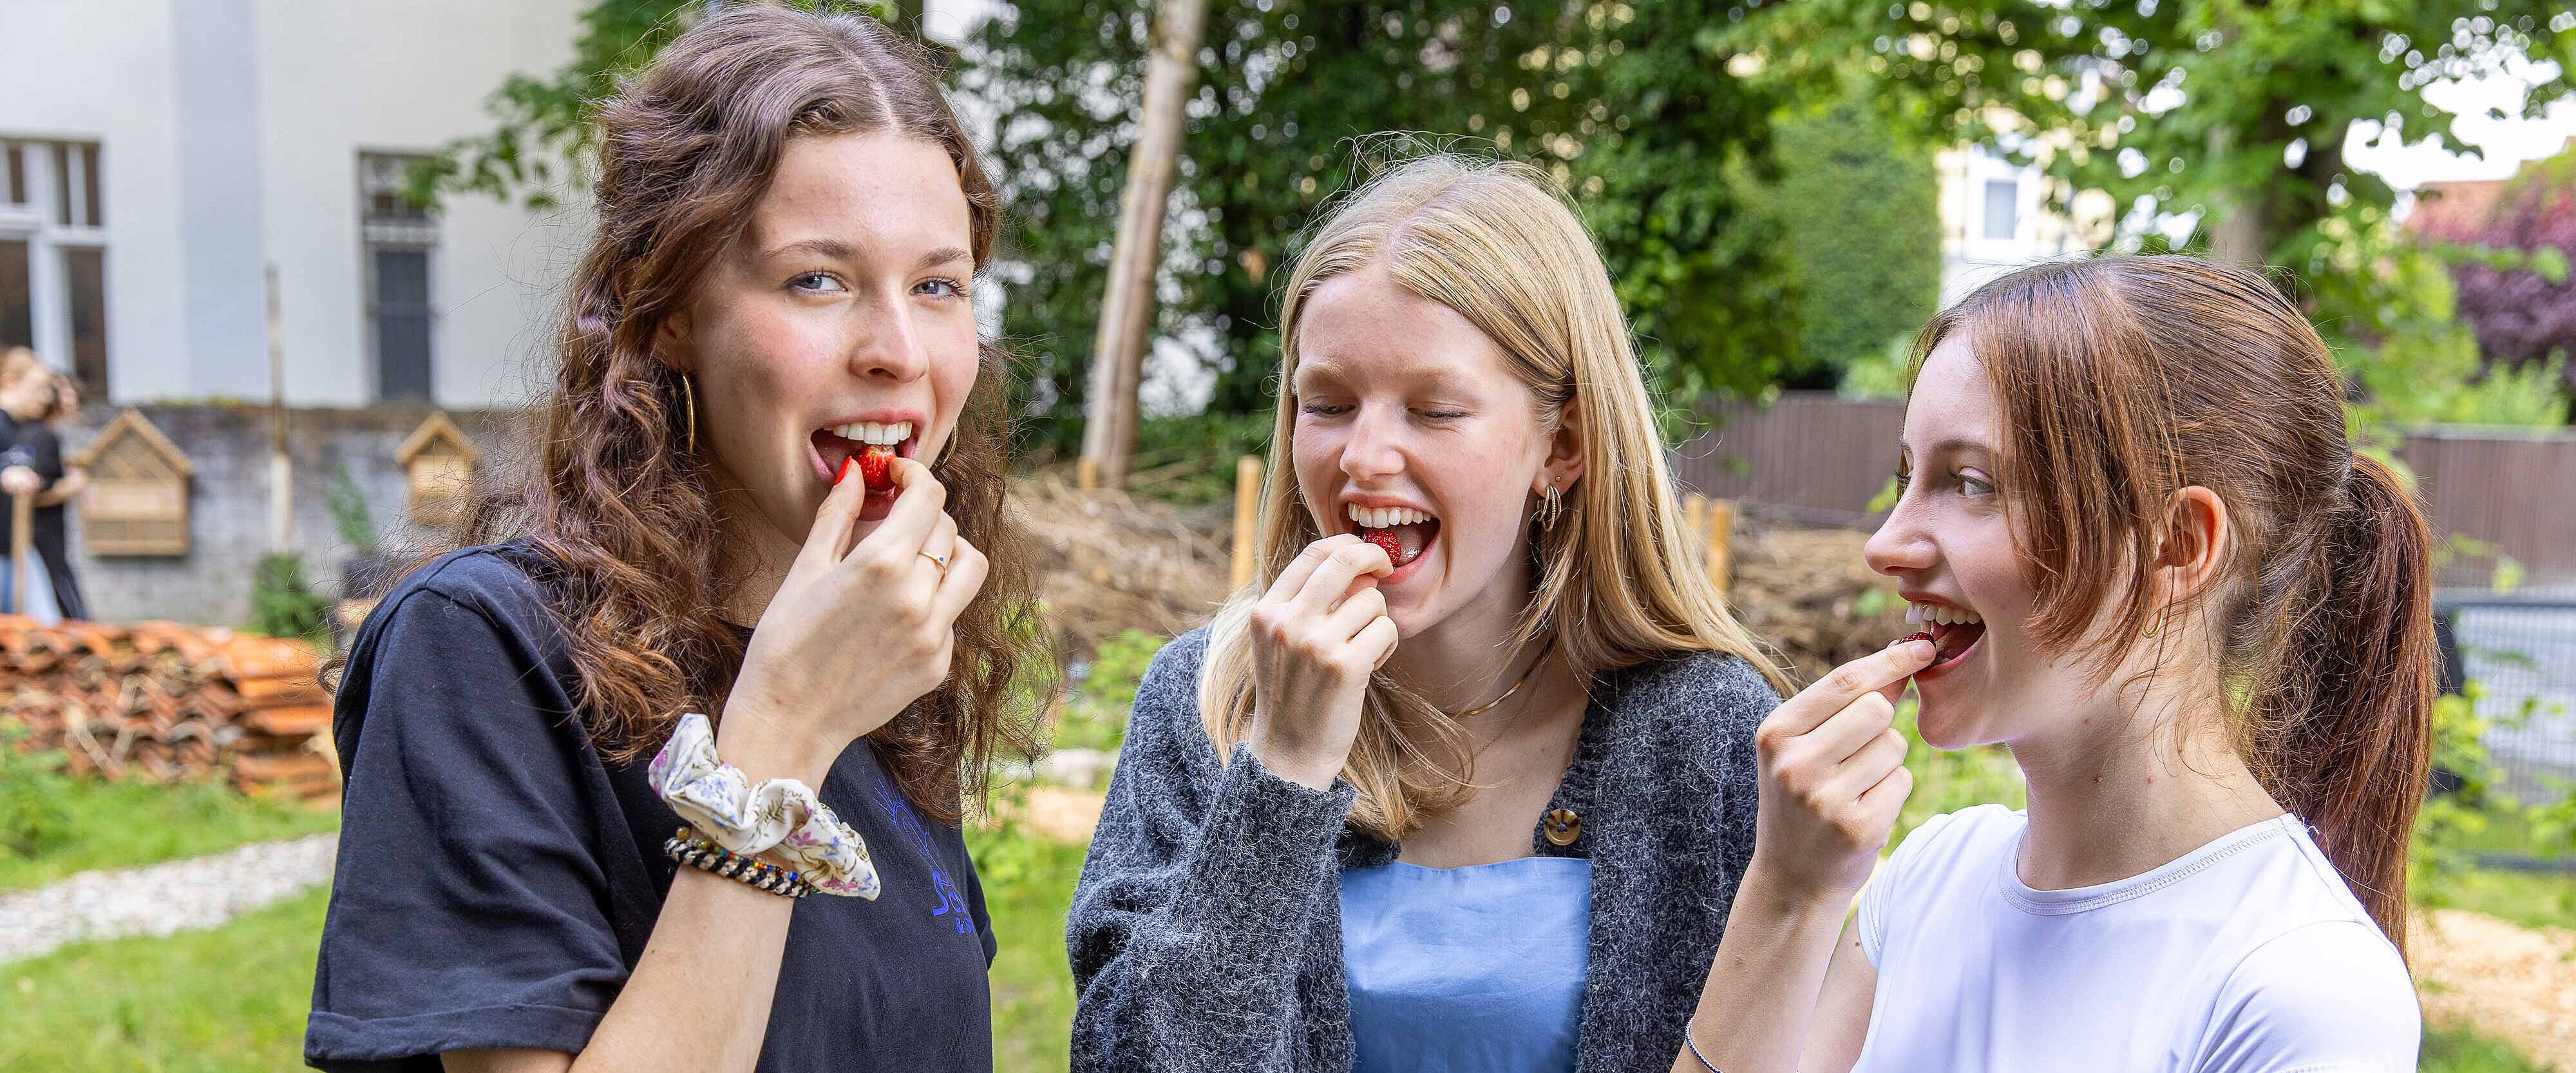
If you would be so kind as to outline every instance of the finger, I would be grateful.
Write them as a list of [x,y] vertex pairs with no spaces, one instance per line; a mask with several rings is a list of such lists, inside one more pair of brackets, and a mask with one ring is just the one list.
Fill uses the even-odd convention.
[[889,513],[857,546],[887,557],[911,557],[921,549],[938,521],[945,516],[946,489],[931,473],[928,468],[913,460],[898,457],[891,466],[900,481],[899,490]]
[[1340,546],[1321,562],[1298,590],[1293,602],[1306,605],[1319,615],[1343,599],[1351,589],[1352,582],[1364,574],[1382,576],[1392,573],[1392,565],[1382,549],[1363,541]]
[[1890,728],[1873,736],[1839,765],[1835,774],[1825,782],[1826,792],[1829,796],[1857,798],[1884,780],[1889,771],[1902,768],[1908,744],[1901,734]]
[[[925,539],[920,550],[930,556],[935,556],[942,560],[953,560],[953,549],[960,541],[959,528],[953,516],[943,511],[935,519],[931,531]],[[923,566],[932,566],[928,559],[923,559]]]
[[1800,751],[1800,755],[1827,764],[1839,765],[1847,762],[1874,738],[1891,727],[1894,719],[1893,707],[1878,693],[1865,693],[1832,718],[1800,738],[1792,747]]
[[847,553],[852,543],[855,524],[865,501],[864,481],[845,480],[834,485],[818,510],[815,521],[798,555],[796,568],[821,569],[840,561]]
[[1351,534],[1336,534],[1311,543],[1274,581],[1266,596],[1283,602],[1292,599],[1322,562],[1340,548],[1359,542],[1358,536]]
[[1875,784],[1861,794],[1857,800],[1858,805],[1884,829],[1890,828],[1914,785],[1911,771],[1899,765],[1887,773]]
[[989,559],[964,538],[956,537],[953,541],[948,568],[931,600],[931,621],[945,626],[953,624],[980,591],[989,571]]
[[1781,705],[1766,722],[1780,720],[1782,731],[1792,735],[1803,734],[1845,709],[1864,694],[1877,693],[1892,703],[1894,697],[1886,691],[1893,685],[1899,694],[1905,681],[1931,663],[1938,649],[1930,642],[1917,639],[1896,644],[1874,654],[1844,664]]
[[1383,593],[1372,584],[1362,581],[1365,587],[1345,600],[1327,618],[1325,632],[1326,636],[1343,639],[1354,638],[1374,620],[1385,615],[1386,603]]
[[1381,615],[1365,625],[1351,641],[1354,654],[1367,655],[1372,671],[1382,666],[1395,650],[1398,642],[1398,629],[1390,617]]

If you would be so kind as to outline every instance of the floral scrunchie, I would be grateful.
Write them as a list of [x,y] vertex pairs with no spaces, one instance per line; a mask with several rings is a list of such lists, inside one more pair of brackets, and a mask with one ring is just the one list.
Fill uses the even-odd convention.
[[747,856],[775,848],[794,861],[807,880],[823,893],[874,900],[880,892],[880,883],[864,841],[800,780],[773,778],[752,786],[746,774],[716,757],[710,721],[702,713],[684,713],[668,741],[650,763],[649,778],[655,792],[697,830],[728,851]]

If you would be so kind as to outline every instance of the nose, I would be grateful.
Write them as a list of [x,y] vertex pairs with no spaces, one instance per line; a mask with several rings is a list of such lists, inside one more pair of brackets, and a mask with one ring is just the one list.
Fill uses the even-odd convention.
[[1930,569],[1938,560],[1938,548],[1926,524],[1924,513],[1910,487],[1899,499],[1887,518],[1865,544],[1864,559],[1874,572],[1898,577]]
[[897,294],[880,294],[876,300],[851,304],[848,355],[851,370],[862,379],[906,383],[925,375],[929,362],[926,341],[912,304]]
[[1405,468],[1405,459],[1401,444],[1401,410],[1363,406],[1341,451],[1340,467],[1351,481],[1364,487],[1375,481],[1394,476]]

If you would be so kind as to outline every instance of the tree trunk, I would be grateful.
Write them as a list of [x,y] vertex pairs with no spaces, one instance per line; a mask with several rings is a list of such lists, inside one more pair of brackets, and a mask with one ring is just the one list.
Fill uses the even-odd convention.
[[1142,362],[1153,319],[1161,234],[1185,125],[1184,105],[1194,90],[1206,0],[1160,0],[1147,66],[1138,137],[1133,148],[1096,339],[1080,473],[1083,486],[1122,486],[1134,448]]

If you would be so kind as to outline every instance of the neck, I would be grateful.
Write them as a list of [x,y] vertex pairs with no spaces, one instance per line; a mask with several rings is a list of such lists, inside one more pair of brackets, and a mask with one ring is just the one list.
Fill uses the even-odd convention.
[[801,543],[768,523],[746,491],[719,467],[710,466],[709,479],[716,492],[714,497],[723,552],[718,563],[718,610],[727,622],[745,626],[755,626],[774,597],[801,548]]
[[2072,719],[2053,720],[2065,730],[2009,742],[2027,782],[2029,827],[2017,865],[2022,881],[2036,889],[2063,889],[2106,883],[2145,873],[2181,857],[2227,833],[2284,813],[2227,742],[2217,691],[2169,689],[2170,678],[2152,679],[2142,695],[2124,698],[2119,687],[2102,690]]
[[1385,668],[1390,677],[1446,712],[1462,711],[1492,701],[1526,671],[1535,651],[1523,652],[1509,645],[1527,598],[1529,569],[1517,556],[1513,564],[1466,603],[1421,632],[1400,641]]

